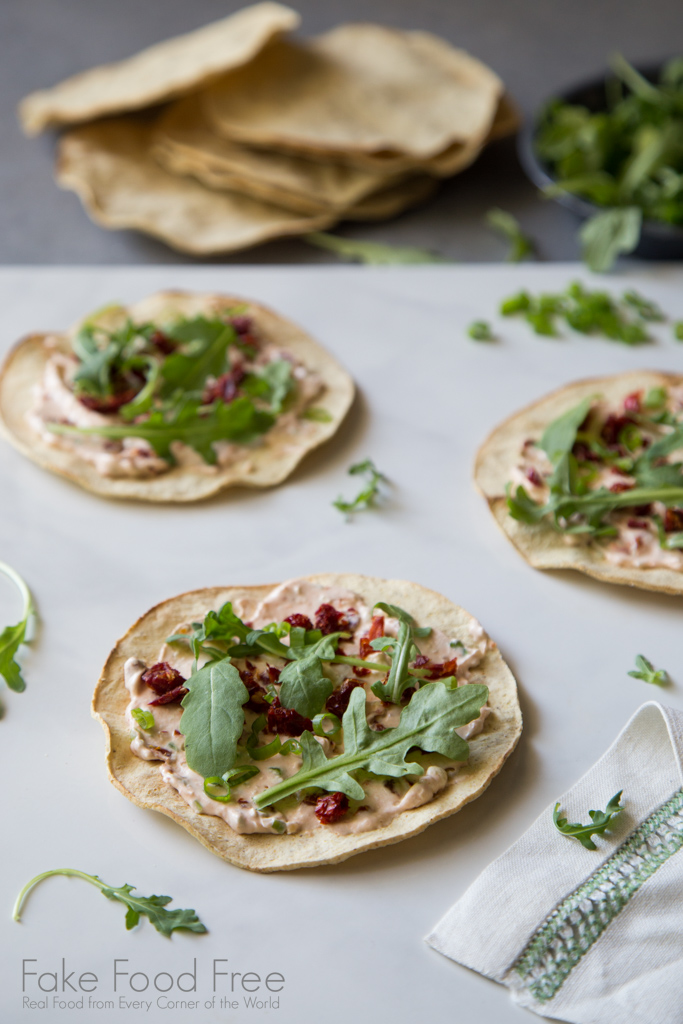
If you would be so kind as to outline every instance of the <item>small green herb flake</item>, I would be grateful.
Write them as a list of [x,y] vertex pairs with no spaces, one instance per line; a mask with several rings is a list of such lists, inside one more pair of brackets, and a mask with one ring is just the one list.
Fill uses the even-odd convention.
[[566,817],[560,817],[560,802],[556,803],[553,813],[553,822],[558,831],[567,836],[578,840],[586,849],[593,850],[597,848],[591,837],[595,835],[604,835],[611,821],[624,809],[620,802],[623,791],[619,791],[608,802],[605,811],[595,810],[588,811],[592,823],[584,825],[580,823],[569,823]]
[[333,252],[342,259],[372,265],[397,265],[439,263],[448,262],[441,256],[420,248],[391,246],[383,243],[344,238],[331,234],[320,232],[314,232],[304,236],[304,240],[317,247]]
[[324,408],[318,407],[309,407],[302,414],[302,418],[313,422],[326,423],[332,422],[333,418],[332,414]]
[[486,215],[487,224],[509,242],[510,247],[506,258],[508,262],[519,262],[527,257],[535,255],[535,244],[529,236],[525,235],[517,219],[511,214],[499,208],[492,208]]
[[480,320],[472,322],[468,328],[467,333],[470,338],[477,341],[492,341],[496,340],[491,327],[488,322]]
[[170,936],[174,930],[185,930],[197,933],[206,933],[207,929],[201,922],[193,909],[184,909],[166,910],[166,905],[172,901],[172,897],[153,895],[149,897],[134,895],[135,887],[128,884],[118,887],[112,887],[95,875],[91,875],[76,869],[65,868],[46,871],[36,876],[24,886],[16,900],[13,912],[13,919],[18,922],[21,918],[22,907],[28,892],[39,883],[50,876],[59,875],[81,878],[96,887],[109,899],[123,903],[127,908],[125,923],[128,930],[138,924],[141,916],[146,916],[157,931],[166,936]]
[[636,668],[628,672],[628,676],[659,686],[665,686],[670,682],[667,670],[659,669],[655,669],[652,663],[644,656],[640,654],[635,658]]
[[673,325],[673,334],[675,339],[679,341],[683,341],[683,320],[679,320],[681,321],[676,321]]
[[347,501],[341,496],[333,503],[334,507],[347,515],[362,510],[376,507],[380,492],[381,485],[389,483],[387,477],[378,470],[371,459],[367,459],[353,465],[348,470],[349,475],[365,477],[366,484],[353,500]]
[[21,645],[25,643],[26,633],[30,616],[34,613],[33,601],[29,590],[25,582],[19,574],[7,564],[0,562],[0,573],[6,576],[16,585],[23,599],[23,617],[17,624],[8,626],[0,634],[0,674],[5,680],[9,688],[16,692],[23,692],[27,686],[15,657]]

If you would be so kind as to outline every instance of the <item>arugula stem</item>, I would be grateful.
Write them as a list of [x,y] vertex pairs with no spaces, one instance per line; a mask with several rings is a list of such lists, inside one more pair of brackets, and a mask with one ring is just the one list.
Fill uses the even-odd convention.
[[54,875],[75,876],[87,881],[101,890],[105,887],[101,880],[94,876],[88,874],[77,869],[65,868],[60,869],[53,869],[39,874],[30,880],[21,890],[16,900],[13,910],[12,916],[14,921],[19,922],[21,918],[21,913],[25,899],[29,891],[46,878]]
[[[335,655],[334,659],[329,659],[330,664],[346,664],[352,666],[366,668],[374,672],[383,673],[390,669],[390,665],[381,663],[368,661],[350,656],[340,655]],[[426,678],[430,670],[414,669],[407,673],[419,679]],[[327,663],[328,659],[321,659]]]
[[22,619],[27,619],[30,614],[34,612],[34,607],[31,594],[29,589],[22,577],[10,566],[4,562],[0,562],[0,572],[10,579],[17,587],[21,594],[23,602],[23,612]]

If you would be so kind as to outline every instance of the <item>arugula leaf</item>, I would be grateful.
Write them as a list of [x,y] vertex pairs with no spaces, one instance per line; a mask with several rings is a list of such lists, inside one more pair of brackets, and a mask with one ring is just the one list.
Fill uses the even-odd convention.
[[654,302],[644,297],[632,289],[625,292],[622,297],[624,302],[632,306],[637,312],[640,317],[645,320],[655,322],[663,322],[667,319],[660,307]]
[[219,776],[233,767],[237,751],[237,745],[244,727],[244,711],[242,706],[249,698],[248,692],[229,657],[219,661],[210,663],[189,677],[185,685],[189,691],[180,702],[183,708],[179,729],[184,734],[187,762],[190,768],[205,778]]
[[642,210],[636,206],[625,207],[609,209],[594,215],[585,222],[581,228],[579,234],[582,244],[582,258],[589,268],[595,272],[604,272],[609,270],[618,256],[632,252],[639,242],[642,220]]
[[0,674],[5,680],[9,688],[16,692],[23,692],[26,687],[19,664],[14,660],[19,648],[25,641],[29,618],[35,612],[31,594],[25,582],[19,574],[7,564],[0,562],[0,572],[6,576],[18,587],[23,600],[23,615],[21,621],[14,625],[7,626],[0,634]]
[[321,232],[314,232],[303,236],[303,240],[315,246],[335,253],[343,259],[374,265],[393,265],[449,262],[440,256],[419,248],[391,246],[387,244],[343,238],[335,235]]
[[642,680],[648,683],[660,686],[666,686],[669,682],[669,677],[667,671],[662,669],[657,670],[649,660],[642,655],[636,655],[636,669],[628,671],[628,675],[634,678]]
[[146,916],[157,931],[169,938],[174,930],[185,930],[197,933],[206,933],[207,929],[201,922],[193,909],[184,909],[166,910],[166,905],[172,901],[172,897],[154,895],[146,897],[133,894],[136,887],[128,884],[118,887],[109,886],[96,875],[91,875],[76,869],[63,868],[50,870],[37,875],[26,884],[17,897],[13,912],[13,920],[20,921],[23,904],[29,891],[44,879],[56,875],[61,875],[81,878],[98,888],[107,898],[123,903],[127,908],[125,920],[126,929],[130,930],[138,924],[141,916]]
[[608,801],[605,811],[595,810],[588,811],[592,823],[585,825],[578,823],[569,824],[567,819],[559,816],[560,802],[556,803],[553,813],[553,821],[558,831],[567,836],[577,839],[586,849],[593,850],[598,849],[590,836],[604,834],[613,818],[620,814],[624,807],[620,803],[623,790],[619,792]]
[[271,413],[257,409],[248,397],[242,396],[227,404],[218,401],[207,410],[200,412],[200,401],[187,401],[167,418],[161,410],[154,410],[144,422],[131,425],[115,425],[80,427],[55,423],[46,424],[52,433],[75,436],[85,436],[92,435],[122,440],[129,436],[145,440],[151,445],[156,454],[170,463],[175,462],[170,445],[175,441],[182,441],[199,453],[208,464],[213,465],[218,461],[213,444],[222,439],[246,444],[271,428],[276,420]]
[[339,638],[343,633],[337,632],[324,636],[312,645],[290,646],[290,656],[295,659],[290,661],[280,673],[279,681],[281,685],[279,698],[283,707],[292,708],[307,718],[312,718],[320,712],[334,688],[333,682],[323,674],[322,661],[330,661],[334,658]]
[[255,799],[256,806],[261,809],[306,788],[317,788],[333,792],[343,792],[352,799],[364,799],[364,790],[352,773],[361,770],[397,778],[410,774],[422,774],[423,770],[414,762],[405,759],[412,748],[441,754],[455,761],[465,761],[469,755],[469,746],[454,730],[477,718],[488,697],[488,687],[469,683],[452,691],[438,681],[417,691],[402,712],[399,726],[379,732],[371,730],[367,723],[365,710],[366,696],[362,688],[354,689],[342,721],[344,736],[344,753],[329,760],[311,733],[306,731],[301,735],[302,767],[295,775],[259,794]]
[[167,328],[165,333],[173,340],[183,344],[186,350],[172,353],[164,361],[161,372],[165,383],[161,390],[162,397],[168,397],[180,388],[184,392],[201,390],[209,376],[218,377],[225,371],[227,363],[227,348],[237,340],[237,333],[232,325],[219,319],[210,320],[202,316],[191,319],[182,320]]
[[578,429],[587,417],[594,400],[594,396],[589,396],[581,402],[568,410],[549,424],[542,435],[538,445],[547,455],[553,465],[557,464],[562,457],[570,453],[575,443]]
[[366,477],[367,483],[353,500],[347,501],[341,496],[332,503],[334,507],[348,516],[357,511],[376,507],[381,485],[388,483],[387,477],[378,471],[371,459],[367,459],[351,466],[348,471],[349,475],[360,475]]
[[[415,646],[412,639],[410,626],[404,621],[400,621],[397,640],[393,645],[391,665],[386,681],[377,681],[371,687],[374,694],[382,700],[399,704],[405,690],[416,683],[408,671],[408,665],[414,657],[413,651]],[[385,640],[394,638],[381,638]]]
[[197,660],[201,654],[207,655],[213,660],[222,660],[227,652],[205,644],[207,640],[217,641],[230,646],[235,638],[245,642],[247,636],[252,632],[251,627],[247,625],[234,613],[231,602],[225,602],[217,613],[211,609],[205,616],[203,622],[192,623],[192,631],[188,633],[177,633],[167,638],[166,642],[171,643],[179,642],[190,646]]
[[676,321],[673,326],[674,338],[679,341],[683,341],[683,321]]
[[499,208],[492,208],[486,215],[487,224],[504,237],[510,244],[510,248],[506,258],[508,262],[518,262],[529,256],[533,256],[535,252],[535,245],[532,239],[523,233],[520,223],[512,214]]
[[468,328],[467,333],[470,338],[477,341],[492,341],[496,340],[490,325],[487,321],[473,321]]

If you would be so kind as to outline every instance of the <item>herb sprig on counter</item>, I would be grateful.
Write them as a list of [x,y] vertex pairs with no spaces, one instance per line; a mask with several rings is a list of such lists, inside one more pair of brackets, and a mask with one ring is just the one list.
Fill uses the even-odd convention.
[[492,208],[486,215],[486,224],[508,241],[510,247],[506,258],[508,262],[518,262],[535,254],[535,244],[532,239],[523,232],[520,223],[512,214],[499,208]]
[[314,232],[303,236],[308,243],[336,254],[342,259],[372,265],[407,265],[411,264],[444,263],[448,262],[442,256],[420,248],[395,246],[382,243],[346,238],[323,232]]
[[535,143],[537,153],[558,180],[545,190],[547,194],[572,193],[605,208],[588,221],[581,230],[584,258],[591,268],[600,271],[608,269],[619,254],[632,251],[638,243],[643,218],[671,224],[683,224],[683,59],[675,58],[664,65],[656,83],[649,82],[619,54],[611,60],[611,76],[606,83],[606,109],[593,112],[586,107],[557,100],[548,105],[540,118]]
[[17,653],[22,644],[26,643],[26,634],[30,617],[34,614],[34,607],[32,597],[28,587],[22,577],[8,565],[0,562],[0,572],[11,580],[17,586],[23,601],[23,612],[21,620],[16,624],[5,627],[0,636],[0,674],[5,680],[9,688],[17,693],[25,690],[26,684],[21,672],[21,668],[15,659]]
[[355,512],[376,507],[381,491],[381,486],[389,483],[387,477],[377,469],[372,460],[368,458],[351,466],[348,471],[349,475],[365,477],[365,484],[353,500],[348,501],[341,496],[332,503],[335,508],[349,516]]
[[619,791],[608,802],[605,811],[597,810],[588,810],[591,822],[585,825],[580,823],[569,823],[566,817],[560,817],[560,802],[556,802],[553,813],[553,822],[557,830],[566,836],[577,839],[586,849],[593,850],[598,849],[591,837],[595,835],[603,836],[613,819],[623,811],[623,806],[620,802],[623,791]]
[[581,282],[573,282],[563,293],[544,293],[534,297],[526,291],[521,291],[503,300],[500,306],[500,314],[506,317],[522,315],[536,334],[549,337],[559,337],[558,321],[564,321],[567,326],[580,333],[598,335],[629,345],[635,345],[652,341],[647,325],[654,320],[664,318],[660,311],[657,317],[652,315],[657,306],[631,289],[617,299],[605,291],[587,289]]
[[628,672],[628,676],[659,686],[666,686],[669,682],[669,676],[665,669],[655,669],[654,665],[643,655],[639,654],[635,658],[636,668]]
[[193,909],[183,909],[167,910],[166,906],[172,901],[172,897],[154,895],[146,897],[135,894],[135,887],[128,884],[118,887],[109,886],[98,877],[76,869],[64,868],[50,870],[37,875],[24,886],[16,900],[13,912],[13,919],[20,922],[22,909],[28,892],[46,878],[57,875],[63,875],[82,879],[96,887],[109,899],[123,903],[127,909],[125,919],[126,929],[130,930],[137,925],[142,915],[147,917],[156,930],[169,938],[174,930],[185,930],[197,933],[206,933],[207,929],[201,922]]

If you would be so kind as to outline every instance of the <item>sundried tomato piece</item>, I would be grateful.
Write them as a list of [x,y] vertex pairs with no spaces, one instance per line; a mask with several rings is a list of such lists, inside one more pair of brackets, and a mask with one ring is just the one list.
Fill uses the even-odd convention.
[[576,441],[571,451],[579,462],[591,461],[596,462],[600,462],[601,460],[600,456],[594,452],[583,442]]
[[384,635],[385,619],[384,615],[374,615],[367,633],[360,639],[360,658],[365,659],[371,654],[376,653],[371,646],[371,641]]
[[643,519],[633,518],[629,518],[627,521],[627,527],[634,529],[648,529],[649,525],[648,521]]
[[538,471],[535,467],[529,467],[526,471],[525,475],[527,480],[535,486],[542,486],[543,482],[542,478]]
[[640,413],[641,409],[641,399],[643,392],[642,391],[636,391],[626,396],[623,403],[623,407],[626,412],[636,413]]
[[664,529],[666,533],[683,531],[683,508],[666,508],[664,519]]
[[646,504],[644,505],[634,506],[633,511],[638,516],[650,516],[653,512],[653,508],[652,504]]
[[169,355],[176,350],[178,343],[172,339],[162,331],[157,330],[149,337],[149,342],[160,351],[163,355]]
[[241,679],[248,691],[249,695],[249,699],[245,706],[257,712],[264,713],[268,707],[268,701],[265,699],[266,695],[264,690],[256,679],[254,665],[250,662],[246,660],[246,668],[238,671]]
[[253,322],[251,317],[243,315],[235,315],[230,318],[230,322],[236,332],[240,335],[250,334],[252,330]]
[[144,672],[141,677],[142,682],[159,695],[163,695],[183,685],[187,681],[180,673],[169,664],[165,662],[161,662],[153,665]]
[[[363,684],[354,679],[348,678],[328,698],[325,706],[327,711],[333,713],[340,719],[347,709],[352,691],[358,687],[362,687]],[[366,672],[369,670],[362,670]]]
[[635,485],[630,482],[615,482],[609,486],[609,490],[614,493],[620,493],[628,491],[633,489]]
[[418,654],[415,659],[413,663],[415,668],[421,668],[429,664],[429,659],[426,655]]
[[218,377],[213,384],[211,384],[206,387],[202,397],[202,403],[205,405],[211,404],[216,401],[221,401],[227,404],[234,400],[237,396],[239,391],[239,387],[246,375],[244,369],[240,366],[235,366],[234,368]]
[[299,736],[305,730],[313,731],[313,726],[311,720],[301,715],[295,710],[282,707],[278,698],[275,699],[268,709],[267,716],[267,731],[294,736]]
[[601,437],[609,447],[618,446],[620,433],[626,426],[633,425],[635,422],[631,416],[619,416],[615,414],[609,414],[601,430]]
[[179,686],[165,693],[148,703],[150,707],[165,705],[180,702],[185,695],[189,692],[187,688],[183,686]]
[[457,658],[454,657],[442,663],[430,664],[428,678],[431,680],[436,680],[454,675],[457,668]]
[[345,793],[336,792],[329,795],[319,798],[316,805],[315,813],[321,824],[332,824],[344,817],[348,810],[348,798]]
[[358,677],[366,677],[370,675],[370,669],[365,668],[358,666],[354,666],[352,670],[354,675]]
[[325,603],[320,605],[315,614],[315,628],[320,630],[324,635],[343,630],[341,613],[330,604]]
[[105,414],[110,414],[116,412],[124,405],[133,400],[140,389],[141,388],[128,387],[123,390],[117,392],[111,395],[103,396],[97,396],[85,394],[81,394],[77,396],[80,403],[90,410]]
[[312,623],[309,617],[299,613],[295,613],[284,619],[284,622],[288,623],[294,628],[302,628],[309,631],[313,629]]

